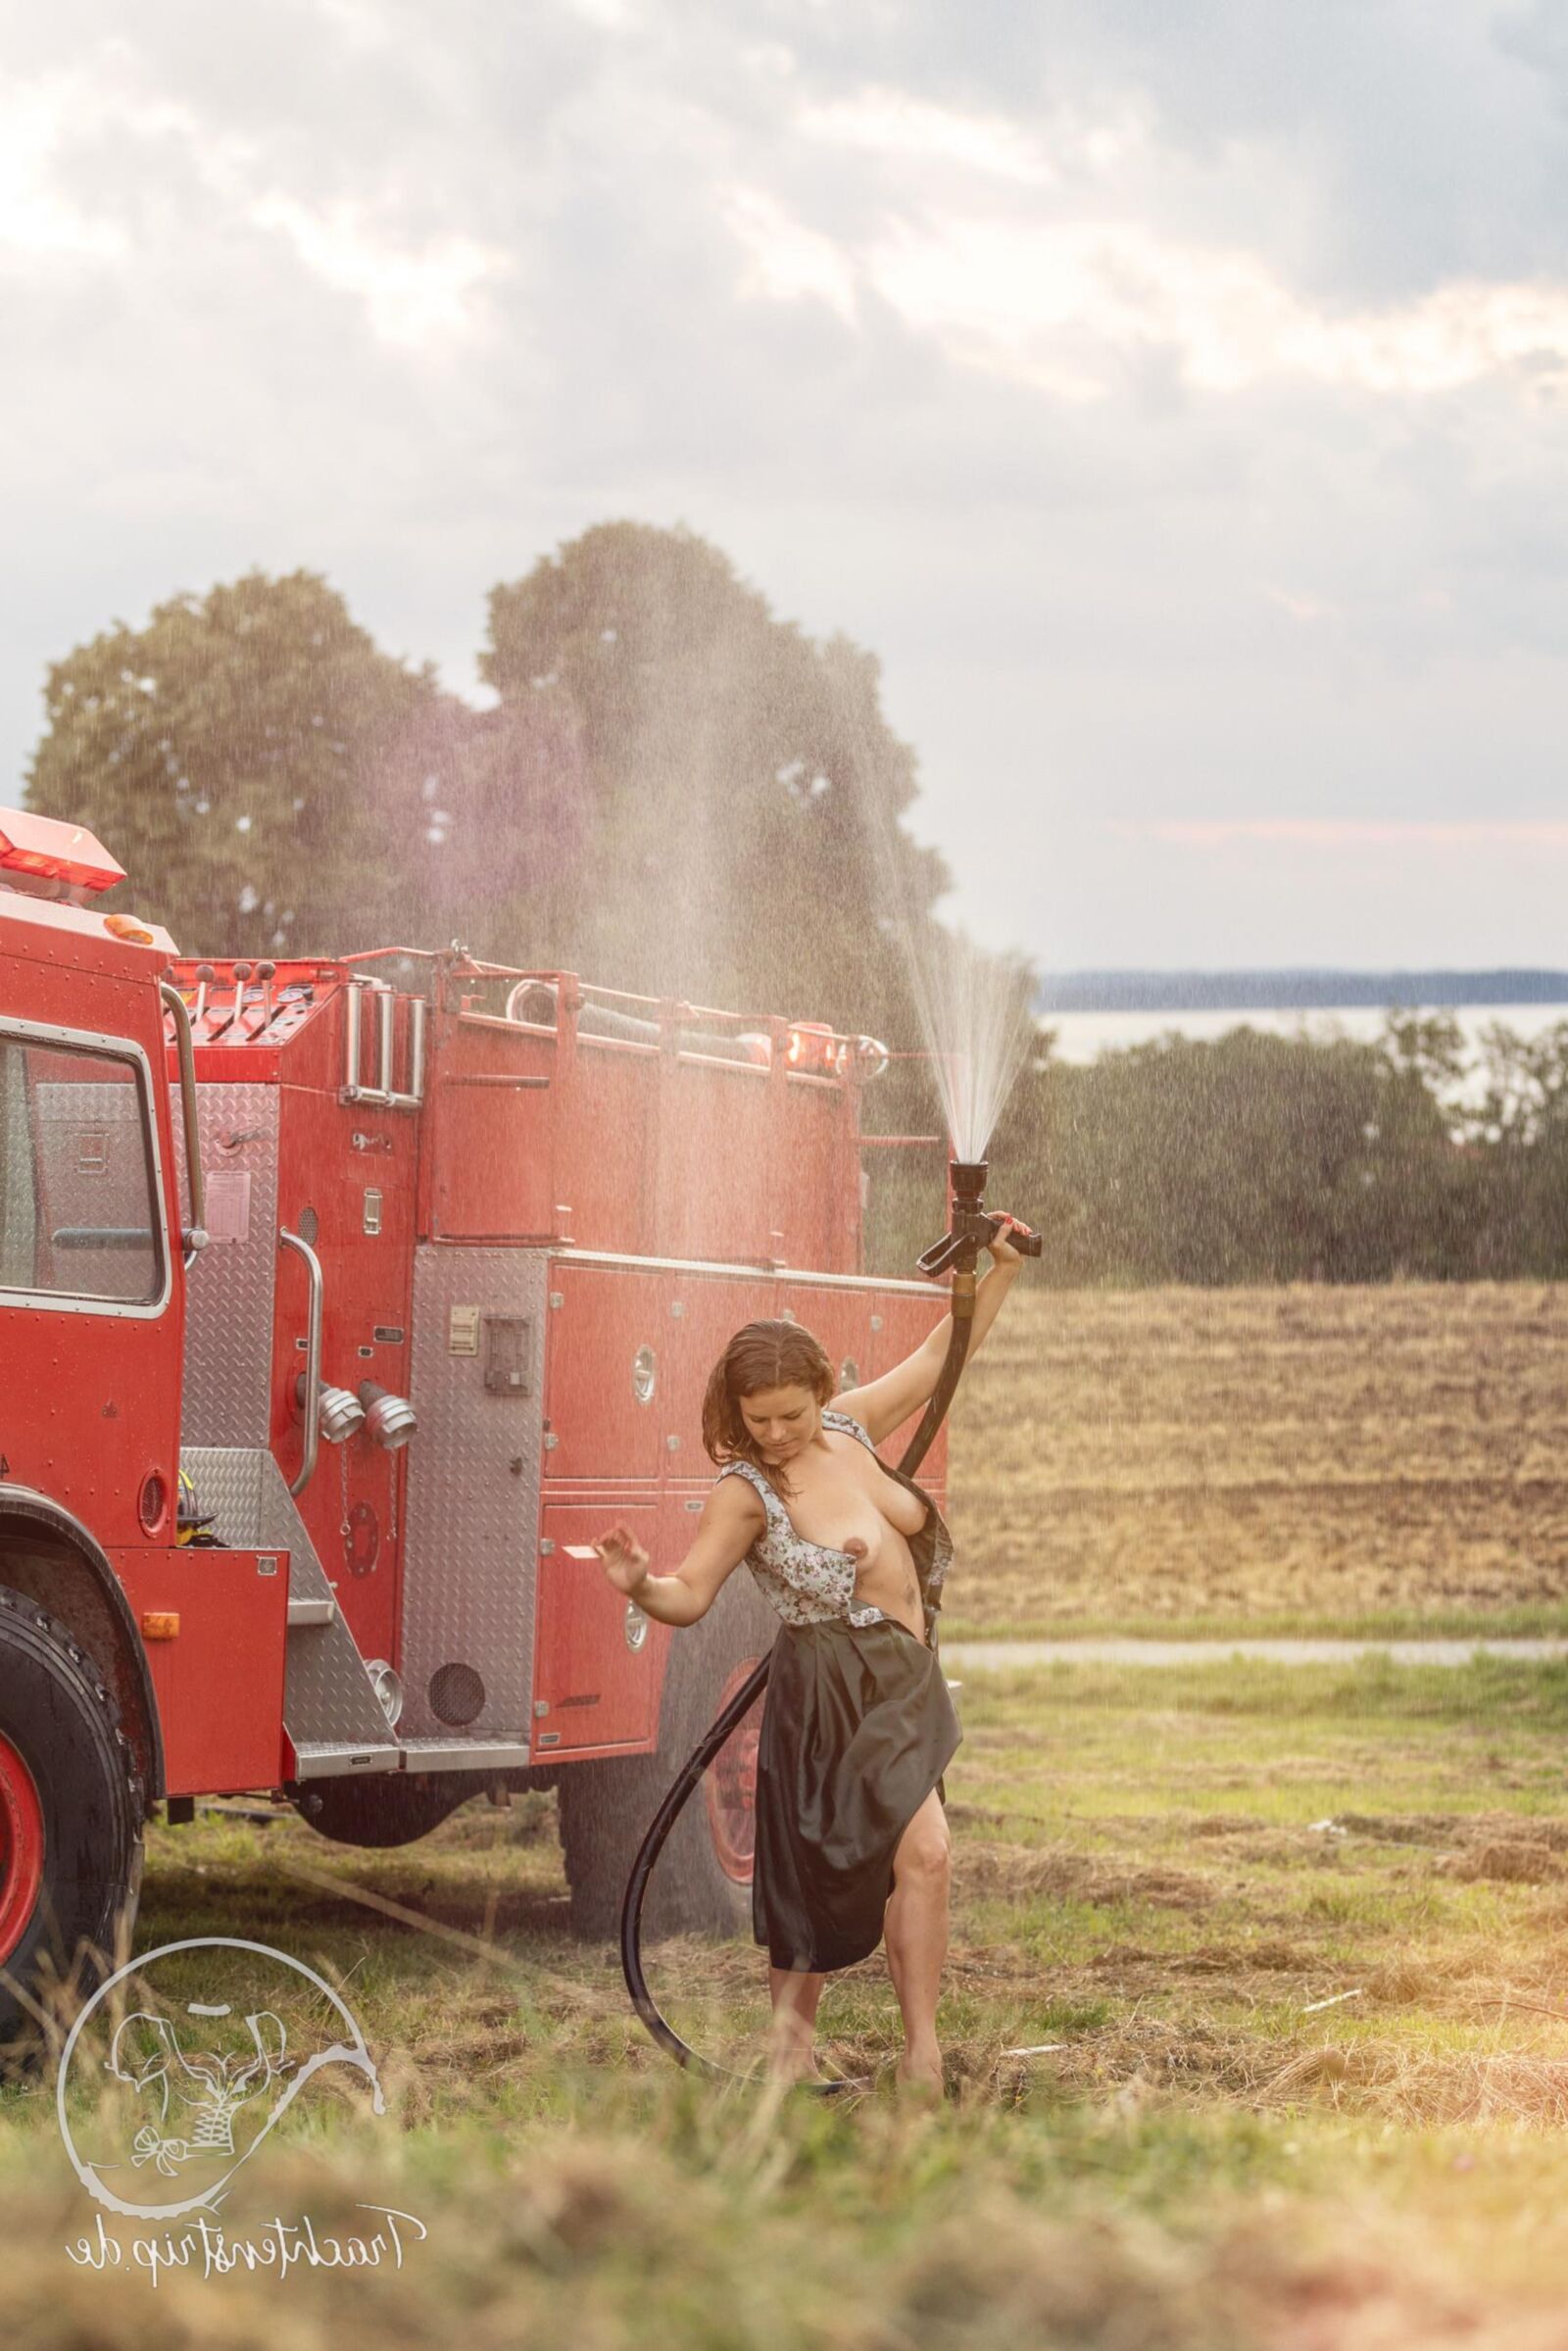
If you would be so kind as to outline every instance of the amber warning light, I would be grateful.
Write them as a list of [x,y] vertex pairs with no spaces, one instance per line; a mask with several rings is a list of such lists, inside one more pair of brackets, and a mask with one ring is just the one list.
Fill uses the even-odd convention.
[[125,879],[124,871],[89,831],[78,825],[25,811],[0,808],[0,871],[27,876],[39,882],[55,881],[71,891],[102,892]]

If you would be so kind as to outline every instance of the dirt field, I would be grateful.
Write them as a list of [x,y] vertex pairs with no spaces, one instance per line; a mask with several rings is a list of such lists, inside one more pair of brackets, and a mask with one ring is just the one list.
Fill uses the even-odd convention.
[[1190,1620],[1289,1621],[1303,1628],[1562,1630],[1568,1601],[1568,1290],[1529,1286],[1436,1286],[1228,1292],[1044,1293],[1024,1278],[960,1391],[953,1431],[953,1522],[960,1558],[947,1596],[950,1632],[1162,1625]]

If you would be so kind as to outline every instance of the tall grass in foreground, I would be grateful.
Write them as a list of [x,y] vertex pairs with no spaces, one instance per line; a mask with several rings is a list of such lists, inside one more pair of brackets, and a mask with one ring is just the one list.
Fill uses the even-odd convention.
[[[380,2056],[389,2113],[376,2123],[352,2079],[326,2085],[223,2210],[231,2234],[308,2211],[318,2234],[364,2229],[368,2204],[413,2213],[428,2231],[398,2270],[148,2282],[74,2269],[65,2255],[93,2214],[60,2152],[46,2082],[0,2094],[0,2339],[43,2347],[214,2341],[305,2351],[370,2329],[394,2345],[680,2345],[905,2351],[906,2346],[1275,2346],[1555,2344],[1568,2270],[1568,1999],[1560,1958],[1568,1916],[1568,1833],[1561,1802],[1568,1678],[1560,1668],[1393,1669],[1374,1660],[1352,1670],[1209,1667],[1140,1676],[1087,1668],[968,1680],[964,1742],[948,1781],[958,1866],[945,2010],[951,2102],[939,2116],[910,2115],[882,2090],[840,2105],[718,2088],[677,2075],[629,2019],[612,1951],[570,1942],[549,1799],[466,1810],[425,1844],[375,1856],[327,1846],[293,1820],[270,1828],[217,1815],[154,1837],[140,1942],[239,1930],[310,1960],[340,1984]],[[748,1948],[680,1942],[654,1956],[720,2034],[756,2006],[759,1960]],[[834,1984],[826,2015],[833,2055],[875,2080],[896,2045],[896,2015],[880,1960]]]

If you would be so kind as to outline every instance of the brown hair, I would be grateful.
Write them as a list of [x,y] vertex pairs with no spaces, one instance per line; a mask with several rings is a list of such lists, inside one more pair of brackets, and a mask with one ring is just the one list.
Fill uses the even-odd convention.
[[799,1385],[809,1390],[820,1406],[828,1404],[838,1389],[827,1352],[813,1335],[790,1320],[774,1319],[751,1322],[733,1335],[710,1376],[703,1402],[702,1431],[705,1450],[717,1465],[737,1458],[753,1465],[783,1500],[790,1490],[776,1479],[747,1428],[739,1407],[739,1399],[768,1389]]

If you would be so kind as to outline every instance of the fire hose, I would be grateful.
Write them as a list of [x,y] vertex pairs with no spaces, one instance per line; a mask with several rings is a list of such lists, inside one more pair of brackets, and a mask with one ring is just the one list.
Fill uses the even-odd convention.
[[[764,1657],[717,1716],[673,1781],[646,1835],[630,1871],[620,1918],[621,1962],[627,1988],[638,2015],[654,2040],[680,2065],[718,2079],[744,2079],[733,2070],[692,2049],[663,2016],[648,1986],[642,1960],[641,1934],[642,1909],[652,1872],[676,1822],[711,1763],[767,1686],[771,1660]],[[978,1250],[995,1238],[1004,1220],[983,1208],[987,1163],[951,1162],[953,1220],[948,1232],[917,1259],[917,1270],[931,1280],[951,1272],[952,1330],[939,1379],[917,1428],[898,1464],[901,1475],[914,1475],[947,1415],[966,1359],[972,1331]],[[863,2081],[844,2079],[802,2082],[799,2087],[826,2096],[865,2088]],[[1040,1235],[1014,1232],[1011,1243],[1023,1255],[1041,1254]]]

